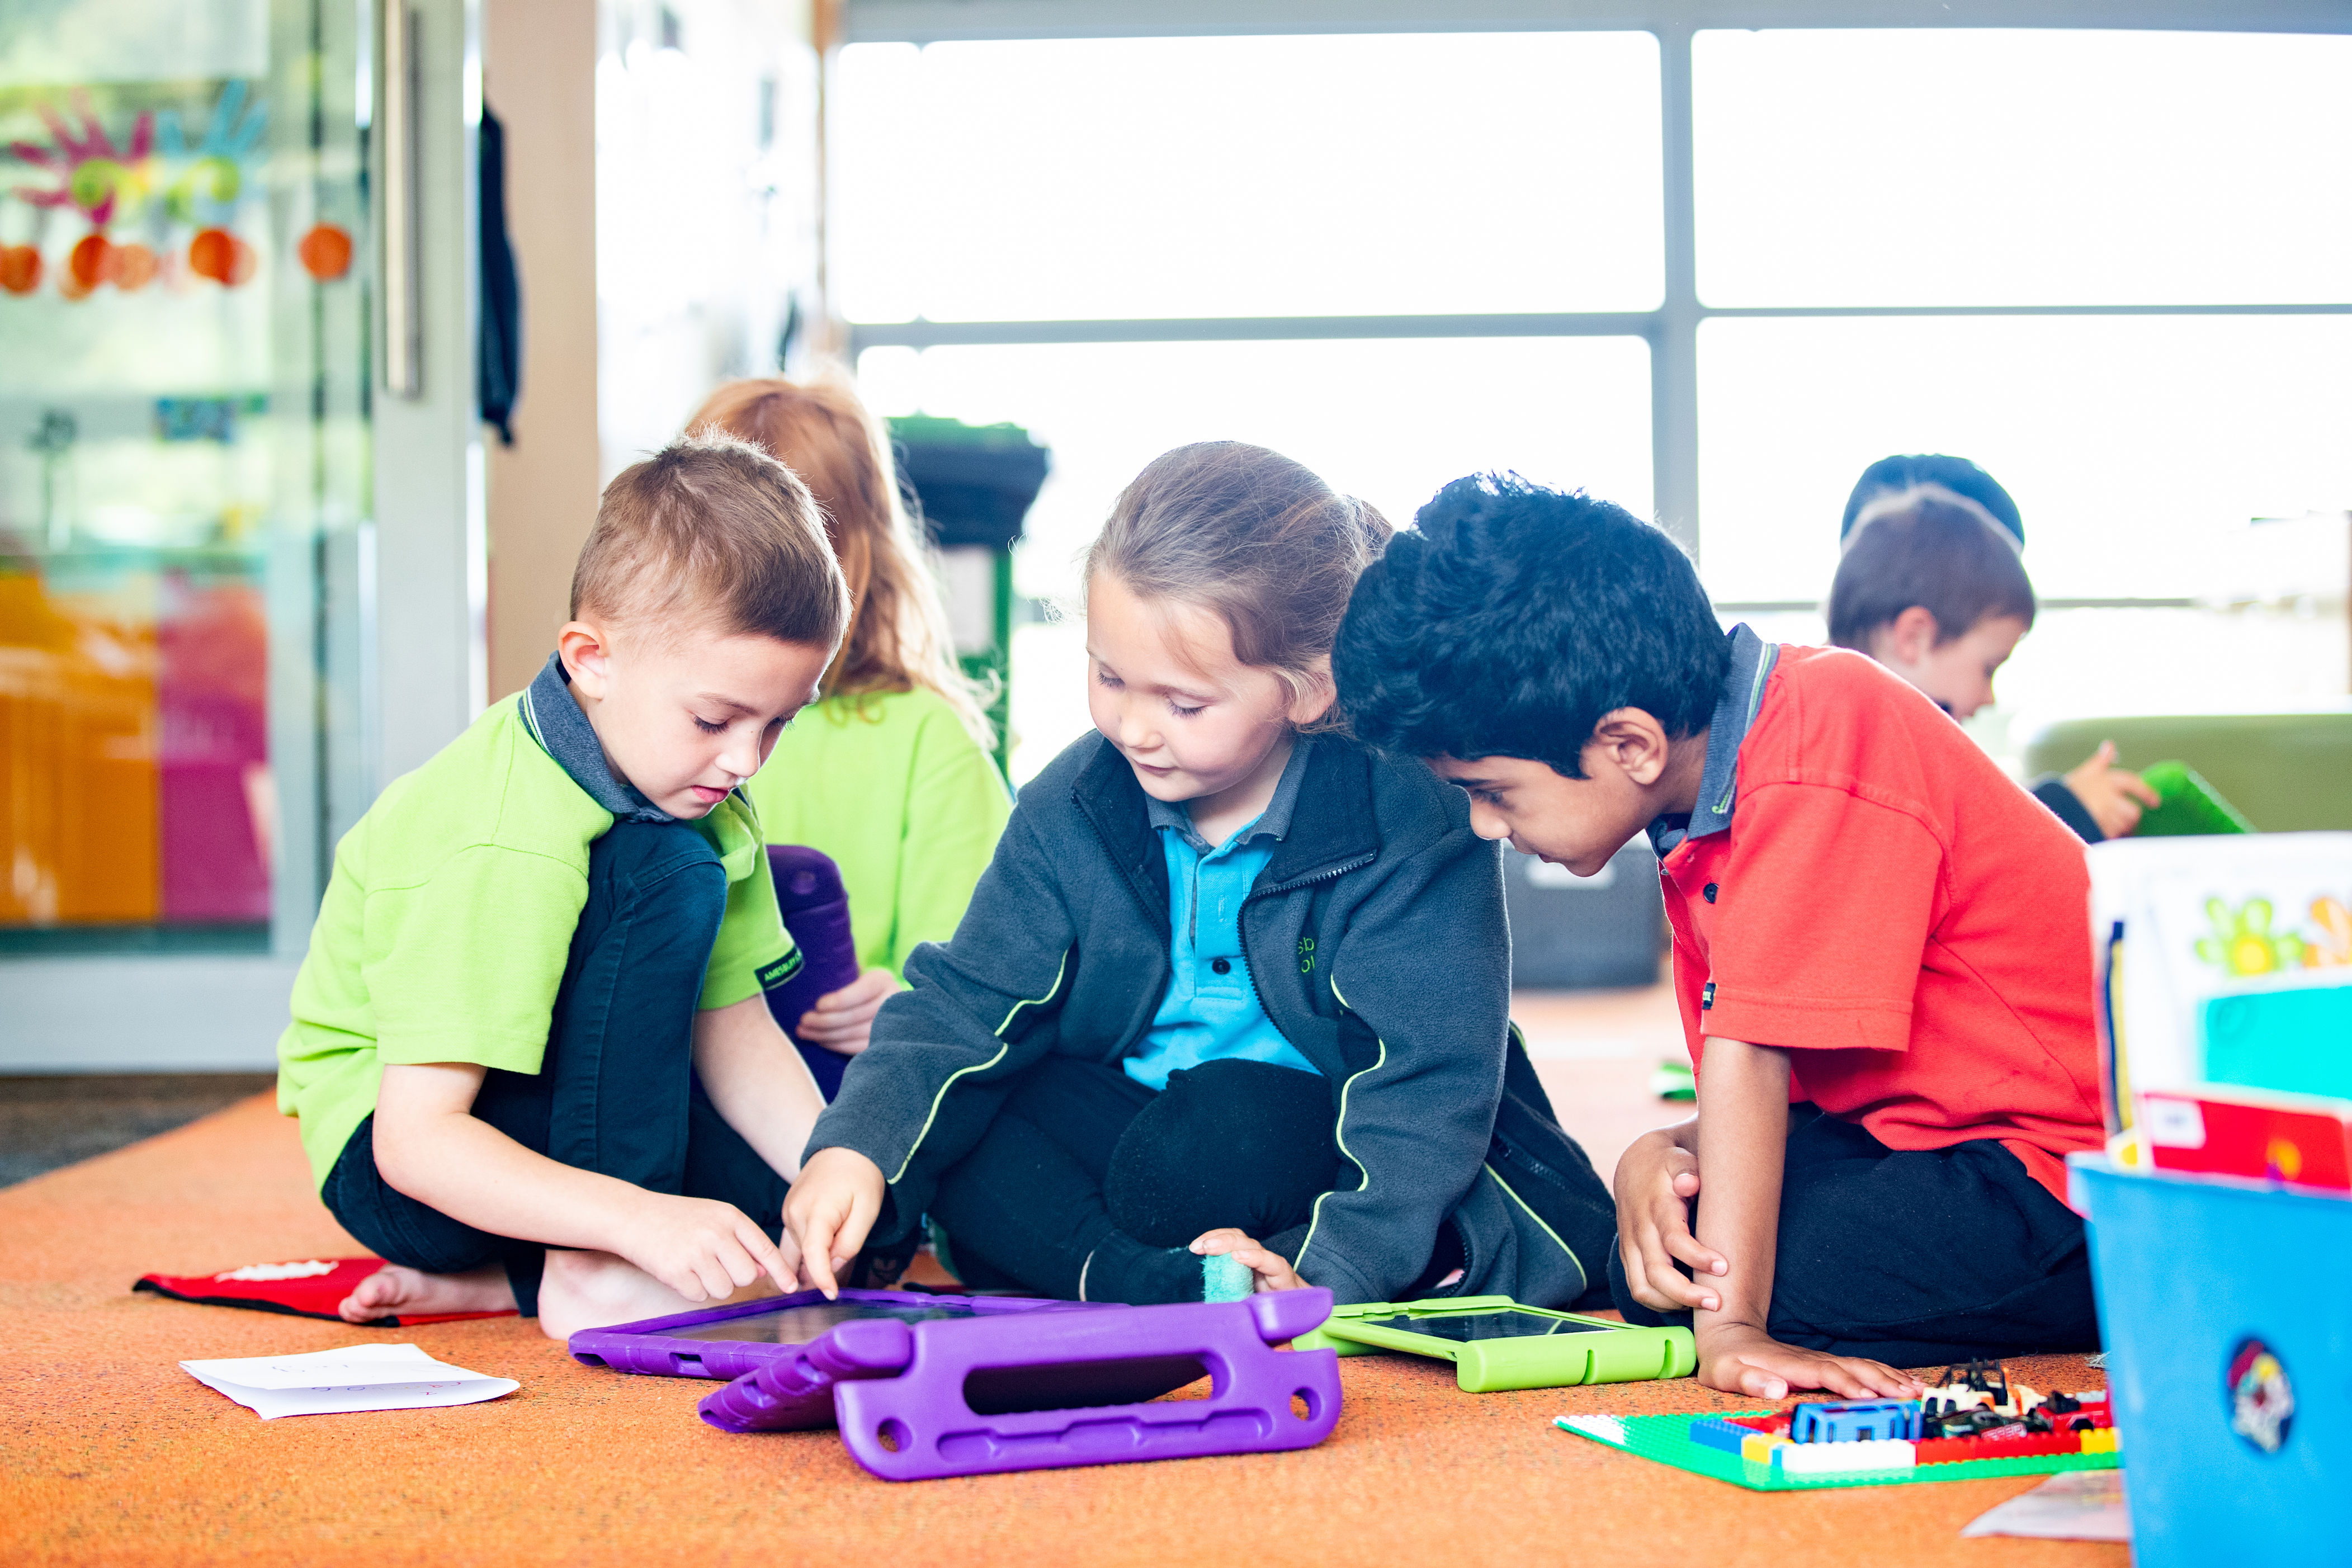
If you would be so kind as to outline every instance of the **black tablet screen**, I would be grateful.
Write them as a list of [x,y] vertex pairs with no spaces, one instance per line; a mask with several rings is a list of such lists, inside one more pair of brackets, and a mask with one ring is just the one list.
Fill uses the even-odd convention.
[[1427,1316],[1401,1315],[1386,1319],[1363,1321],[1366,1325],[1460,1342],[1606,1331],[1623,1326],[1615,1323],[1574,1321],[1531,1312],[1502,1311]]
[[860,1301],[820,1301],[658,1331],[661,1338],[790,1344],[806,1343],[841,1323],[865,1319],[893,1319],[909,1322],[977,1316],[973,1308],[958,1305],[900,1306]]

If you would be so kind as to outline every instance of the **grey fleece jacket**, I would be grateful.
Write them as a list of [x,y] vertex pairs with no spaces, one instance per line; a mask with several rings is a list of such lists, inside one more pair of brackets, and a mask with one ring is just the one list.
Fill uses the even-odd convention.
[[[1239,920],[1249,974],[1270,1020],[1328,1081],[1337,1143],[1354,1181],[1318,1199],[1308,1224],[1265,1241],[1343,1302],[1391,1300],[1423,1274],[1443,1225],[1452,1223],[1464,1248],[1463,1278],[1444,1294],[1507,1294],[1531,1304],[1567,1304],[1604,1281],[1614,1210],[1580,1149],[1559,1130],[1507,1021],[1509,959],[1497,848],[1470,832],[1465,797],[1416,763],[1388,763],[1347,738],[1320,737],[1308,755],[1290,829],[1247,899]],[[890,1183],[875,1244],[902,1240],[919,1221],[941,1173],[975,1145],[1021,1073],[1052,1053],[1115,1064],[1143,1039],[1171,978],[1170,892],[1164,858],[1131,768],[1113,746],[1092,734],[1071,746],[1025,789],[953,940],[919,947],[905,968],[911,989],[888,999],[807,1146],[853,1148],[876,1162]]]

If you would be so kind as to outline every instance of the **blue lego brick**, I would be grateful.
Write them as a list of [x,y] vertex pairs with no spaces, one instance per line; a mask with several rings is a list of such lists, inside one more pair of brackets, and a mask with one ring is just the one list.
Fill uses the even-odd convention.
[[1922,1404],[1915,1399],[1888,1401],[1799,1404],[1791,1413],[1790,1440],[1799,1443],[1867,1441],[1894,1439],[1916,1440],[1921,1435]]
[[1755,1428],[1738,1426],[1717,1417],[1702,1416],[1691,1419],[1686,1435],[1687,1440],[1694,1444],[1738,1455],[1743,1442],[1747,1437],[1757,1435]]

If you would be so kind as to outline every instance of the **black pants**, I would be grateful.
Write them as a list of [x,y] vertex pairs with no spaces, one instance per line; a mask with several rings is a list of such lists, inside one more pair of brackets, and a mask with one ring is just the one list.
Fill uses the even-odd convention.
[[[1769,1333],[1784,1343],[1913,1367],[1968,1359],[2095,1348],[2099,1342],[2084,1222],[2034,1180],[2018,1158],[1990,1138],[1932,1152],[1892,1152],[1861,1126],[1801,1105],[1791,1107]],[[1611,1247],[1610,1282],[1615,1303],[1631,1323],[1690,1323],[1688,1312],[1660,1314],[1630,1298],[1621,1255]]]
[[1306,1223],[1316,1197],[1334,1187],[1340,1162],[1333,1139],[1329,1085],[1317,1074],[1251,1061],[1216,1061],[1171,1074],[1167,1089],[1156,1092],[1127,1077],[1118,1066],[1052,1056],[1024,1074],[974,1150],[944,1173],[929,1211],[950,1239],[953,1263],[968,1285],[1017,1289],[1061,1299],[1146,1301],[1181,1299],[1182,1285],[1198,1280],[1198,1263],[1163,1256],[1209,1230],[1231,1226],[1268,1243]]
[[[688,825],[619,822],[591,847],[588,899],[576,926],[540,1073],[488,1070],[471,1113],[537,1153],[656,1192],[726,1200],[776,1236],[787,1184],[718,1113],[691,1072],[691,1031],[703,977],[726,905],[725,873],[709,843]],[[390,1187],[376,1169],[372,1116],[349,1140],[321,1191],[328,1208],[349,1233],[386,1260],[434,1273],[458,1273],[502,1261],[524,1316],[535,1316],[545,1245],[499,1237],[467,1225]]]

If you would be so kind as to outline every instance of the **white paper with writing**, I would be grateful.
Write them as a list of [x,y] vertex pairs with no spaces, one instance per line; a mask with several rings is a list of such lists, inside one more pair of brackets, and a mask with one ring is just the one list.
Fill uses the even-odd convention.
[[327,1351],[282,1356],[185,1361],[178,1364],[192,1376],[267,1419],[288,1415],[448,1406],[492,1400],[520,1388],[515,1380],[489,1376],[437,1361],[413,1343],[366,1343]]

